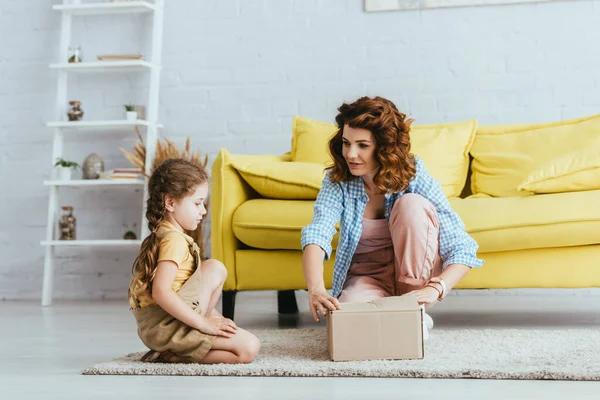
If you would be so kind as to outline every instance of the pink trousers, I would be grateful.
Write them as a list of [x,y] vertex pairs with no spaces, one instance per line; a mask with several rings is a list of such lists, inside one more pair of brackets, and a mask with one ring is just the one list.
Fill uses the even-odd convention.
[[416,194],[405,194],[396,201],[390,215],[389,223],[385,220],[363,220],[363,233],[355,253],[339,299],[341,303],[365,302],[384,297],[398,296],[423,287],[430,278],[440,274],[442,264],[439,254],[439,221],[435,207],[425,198]]

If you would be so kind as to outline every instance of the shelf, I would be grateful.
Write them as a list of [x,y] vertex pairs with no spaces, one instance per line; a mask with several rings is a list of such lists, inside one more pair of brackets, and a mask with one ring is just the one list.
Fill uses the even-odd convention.
[[56,180],[44,181],[44,186],[60,186],[73,187],[96,186],[144,186],[144,180],[140,179],[89,179],[87,180]]
[[43,246],[60,247],[75,246],[101,246],[124,247],[139,247],[143,241],[139,240],[130,240],[118,239],[116,240],[64,240],[42,241],[41,244]]
[[[136,120],[132,121],[126,120],[107,120],[103,121],[60,121],[48,122],[46,126],[53,128],[78,129],[114,129],[139,126],[150,126],[154,124],[145,120]],[[162,124],[156,124],[156,128],[162,128]]]
[[54,63],[49,66],[52,69],[57,69],[61,70],[85,73],[86,72],[92,73],[105,72],[137,71],[146,69],[149,70],[157,67],[157,66],[147,61],[141,60],[120,60],[118,61],[99,61],[75,63]]
[[129,2],[118,2],[71,4],[63,4],[53,5],[52,9],[57,11],[68,12],[74,15],[99,15],[108,14],[141,13],[152,12],[156,10],[156,8],[154,4],[144,1],[131,1]]

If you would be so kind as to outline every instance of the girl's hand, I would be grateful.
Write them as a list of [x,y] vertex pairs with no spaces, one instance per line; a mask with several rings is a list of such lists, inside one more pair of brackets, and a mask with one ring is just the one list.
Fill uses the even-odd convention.
[[215,336],[220,336],[228,338],[232,337],[236,333],[238,329],[236,325],[232,320],[219,315],[211,315],[211,316],[203,318],[203,322],[199,330],[204,333]]
[[340,303],[335,297],[331,296],[327,293],[325,289],[320,289],[313,291],[309,290],[309,308],[316,322],[320,322],[319,313],[323,316],[328,315],[328,310],[333,311],[341,309]]
[[430,305],[436,302],[438,299],[440,292],[434,288],[427,285],[426,287],[406,293],[405,295],[410,295],[415,296],[419,304],[423,304]]

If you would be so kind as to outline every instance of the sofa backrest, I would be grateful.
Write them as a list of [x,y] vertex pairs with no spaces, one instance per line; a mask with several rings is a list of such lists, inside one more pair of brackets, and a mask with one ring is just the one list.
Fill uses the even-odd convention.
[[[477,120],[431,125],[412,125],[411,130],[411,151],[423,160],[430,174],[439,181],[447,197],[459,197],[463,189],[469,169],[469,150],[473,142],[477,127]],[[292,162],[304,162],[317,163],[325,166],[332,163],[328,148],[329,139],[338,131],[335,125],[298,116],[294,118],[291,157]]]
[[[556,158],[564,164],[565,155],[572,151],[575,158],[582,149],[596,144],[600,146],[600,114],[573,120],[541,124],[478,126],[476,121],[420,126],[414,126],[411,133],[412,151],[424,161],[430,174],[440,182],[447,198],[465,198],[472,195],[479,197],[508,197],[532,195],[531,191],[523,190],[523,181],[531,181],[532,176],[545,177],[542,168],[553,169],[552,161]],[[279,157],[267,159],[244,158],[231,163],[259,195],[269,198],[294,199],[314,199],[318,193],[326,165],[332,163],[328,151],[328,141],[336,130],[334,125],[295,116],[292,150]],[[594,154],[586,154],[589,164],[582,167],[600,171],[600,164]],[[582,187],[581,181],[565,186],[566,190],[593,190],[597,187]],[[595,176],[586,171],[584,184],[593,181]],[[573,171],[562,167],[554,170]],[[579,162],[578,167],[585,163]]]

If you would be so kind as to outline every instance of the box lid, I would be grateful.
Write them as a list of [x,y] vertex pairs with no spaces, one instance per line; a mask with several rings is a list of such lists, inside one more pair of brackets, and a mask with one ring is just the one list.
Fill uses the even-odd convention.
[[418,302],[414,296],[391,296],[363,303],[352,303],[342,304],[340,310],[333,311],[336,313],[347,313],[371,311],[377,311],[381,312],[390,311],[416,311],[420,309]]

